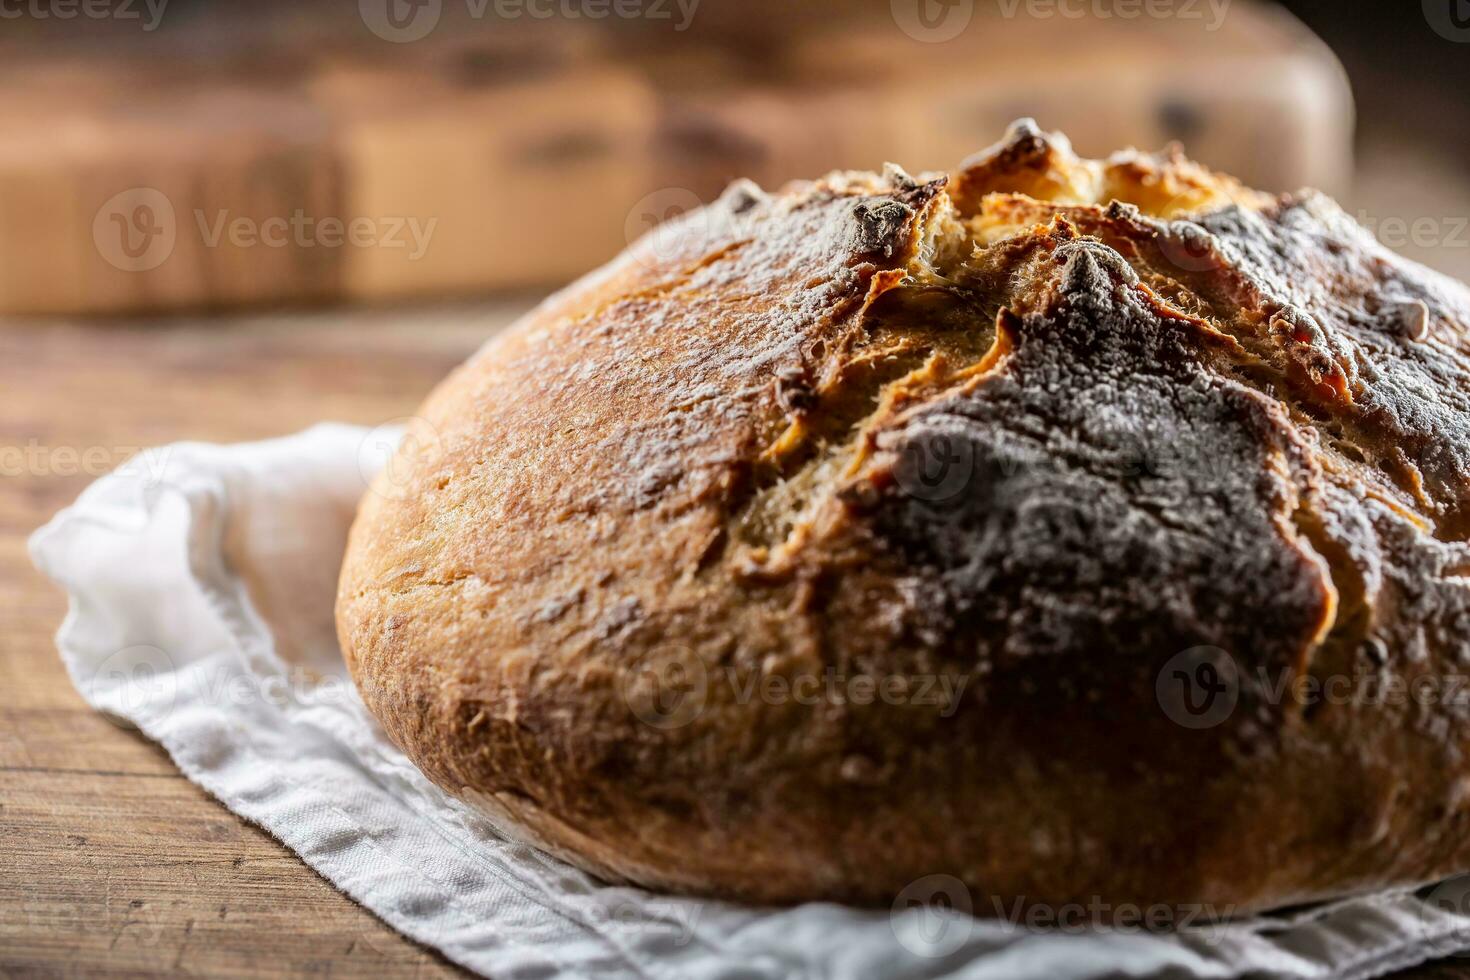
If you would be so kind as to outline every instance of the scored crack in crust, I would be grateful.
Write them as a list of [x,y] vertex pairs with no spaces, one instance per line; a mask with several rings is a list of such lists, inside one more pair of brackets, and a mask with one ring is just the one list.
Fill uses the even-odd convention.
[[884,904],[931,872],[959,877],[982,915],[1015,902],[1202,903],[1243,911],[1431,879],[1470,868],[1470,707],[1445,684],[1436,698],[1320,697],[1338,677],[1440,681],[1460,673],[1470,645],[1470,356],[1467,289],[1389,253],[1321,194],[1263,195],[1168,152],[1079,161],[1064,139],[1024,121],[950,177],[841,172],[770,195],[743,181],[547,302],[454,373],[421,409],[425,427],[363,501],[344,565],[337,612],[342,646],[364,698],[389,735],[437,784],[475,803],[507,829],[601,875],[661,888],[764,902],[822,899]]

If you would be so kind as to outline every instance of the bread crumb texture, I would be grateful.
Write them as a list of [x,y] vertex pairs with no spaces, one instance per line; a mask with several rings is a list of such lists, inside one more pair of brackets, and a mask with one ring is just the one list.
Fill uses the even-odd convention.
[[554,296],[447,379],[420,411],[426,426],[364,500],[345,560],[337,611],[342,645],[365,700],[390,736],[429,776],[515,832],[607,878],[765,903],[825,899],[887,905],[912,881],[937,872],[961,879],[982,915],[1021,903],[1200,903],[1241,912],[1436,877],[1470,868],[1469,689],[1454,689],[1470,650],[1470,374],[1467,289],[1390,253],[1321,194],[1262,195],[1169,151],[1089,161],[1026,119],[951,175],[842,172],[767,194],[747,182],[642,239],[610,265]]

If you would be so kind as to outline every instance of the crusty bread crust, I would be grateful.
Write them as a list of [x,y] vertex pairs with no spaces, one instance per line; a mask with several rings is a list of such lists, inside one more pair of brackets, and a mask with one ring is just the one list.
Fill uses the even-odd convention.
[[[1354,676],[1442,679],[1458,672],[1470,646],[1470,354],[1467,289],[1386,252],[1331,202],[1312,192],[1269,198],[1168,152],[1079,161],[1062,138],[1023,123],[951,177],[839,173],[769,195],[744,182],[547,302],[449,377],[420,412],[428,425],[364,501],[346,554],[337,609],[341,644],[365,700],[392,739],[438,784],[601,875],[682,891],[773,903],[820,899],[886,904],[915,878],[941,872],[1005,903],[1199,903],[1247,911],[1470,869],[1466,699],[1320,698],[1299,682]],[[1226,711],[1207,718],[1172,693],[1172,678],[1224,684]]]

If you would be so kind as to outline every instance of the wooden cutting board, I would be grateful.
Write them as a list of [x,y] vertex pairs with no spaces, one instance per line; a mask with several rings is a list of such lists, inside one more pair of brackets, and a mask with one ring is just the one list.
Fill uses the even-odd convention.
[[1183,139],[1197,157],[1268,188],[1341,187],[1349,171],[1352,110],[1347,85],[1332,54],[1287,14],[1235,0],[1217,22],[1205,2],[1178,3],[1179,17],[1066,17],[1056,5],[815,0],[811,4],[702,0],[687,31],[672,21],[477,19],[473,6],[445,2],[426,37],[401,44],[375,34],[353,5],[190,6],[146,32],[136,23],[8,21],[0,55],[0,312],[121,313],[328,301],[376,302],[560,283],[601,263],[658,221],[711,198],[736,175],[771,185],[839,167],[875,168],[892,159],[913,170],[946,168],[995,139],[1020,114],[1068,132],[1083,153]]

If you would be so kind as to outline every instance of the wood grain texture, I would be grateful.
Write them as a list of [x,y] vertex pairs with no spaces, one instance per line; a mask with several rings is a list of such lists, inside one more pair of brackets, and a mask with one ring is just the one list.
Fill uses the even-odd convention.
[[[446,977],[464,975],[441,957],[400,937],[334,889],[269,835],[239,819],[181,776],[159,747],[91,711],[73,690],[51,641],[64,610],[61,595],[32,569],[25,552],[26,535],[73,499],[90,479],[79,460],[177,439],[237,440],[276,436],[327,418],[371,424],[410,413],[430,386],[520,308],[514,303],[487,309],[225,321],[200,324],[73,325],[12,323],[0,332],[0,386],[7,410],[0,417],[0,758],[0,977],[202,976]],[[1420,980],[1470,980],[1470,966],[1450,963],[1405,974]],[[23,472],[15,472],[15,449],[30,453]]]
[[0,704],[0,976],[146,975],[436,977],[461,973],[440,957],[403,939],[322,880],[276,840],[230,813],[182,776],[158,746],[91,711],[71,687],[51,641],[64,611],[62,595],[29,566],[24,539],[89,482],[82,460],[118,460],[135,446],[176,439],[241,440],[278,435],[329,418],[373,424],[411,412],[432,384],[517,309],[513,307],[409,316],[391,313],[322,322],[295,318],[216,326],[137,325],[105,327],[12,324],[0,333],[0,386],[6,401],[0,436]]

